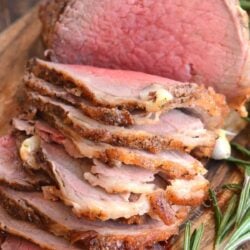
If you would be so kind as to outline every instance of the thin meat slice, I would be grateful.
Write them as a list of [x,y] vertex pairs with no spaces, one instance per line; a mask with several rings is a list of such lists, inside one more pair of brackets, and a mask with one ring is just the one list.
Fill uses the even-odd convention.
[[15,236],[9,235],[8,234],[4,242],[1,246],[1,250],[42,250],[39,246],[29,241]]
[[28,88],[38,92],[43,95],[57,98],[62,100],[77,107],[86,115],[93,119],[105,124],[113,125],[126,126],[134,124],[133,118],[129,112],[125,109],[121,110],[117,108],[112,108],[98,107],[94,106],[90,103],[82,98],[73,95],[65,90],[59,86],[54,85],[47,82],[34,76],[32,73],[30,74],[27,73],[24,78],[25,83]]
[[105,189],[109,193],[136,193],[140,194],[145,193],[152,193],[157,187],[153,182],[155,178],[153,172],[149,171],[142,168],[138,168],[134,166],[127,166],[129,165],[111,167],[98,161],[94,160],[94,164],[91,168],[90,172],[84,173],[84,178],[93,186],[99,186]]
[[41,247],[42,249],[55,250],[76,250],[80,249],[72,245],[68,242],[62,238],[57,237],[50,234],[38,228],[34,225],[30,223],[23,221],[17,220],[12,217],[1,207],[0,208],[0,229],[3,231],[15,236],[21,237],[34,243]]
[[182,211],[182,216],[177,219],[173,225],[169,226],[164,225],[162,222],[148,218],[143,225],[128,225],[120,223],[116,221],[109,221],[103,222],[98,220],[92,221],[74,216],[69,208],[60,202],[55,202],[44,199],[41,193],[35,192],[31,193],[17,192],[8,188],[1,187],[0,190],[1,201],[8,210],[11,215],[23,220],[30,220],[39,227],[52,233],[59,236],[63,236],[72,242],[82,241],[87,249],[103,249],[112,250],[116,248],[119,243],[120,248],[117,249],[139,250],[143,247],[151,246],[160,241],[165,241],[172,235],[177,233],[179,224],[185,219],[189,210],[187,209]]
[[[114,70],[90,67],[91,66],[68,65],[58,64],[44,61],[37,59],[33,59],[29,65],[29,72],[35,73],[34,75],[51,83],[64,86],[69,92],[88,99],[99,106],[114,107],[122,107],[132,109],[140,109],[144,110],[151,105],[158,107],[157,103],[139,97],[148,90],[148,94],[162,94],[172,98],[161,99],[164,103],[160,102],[159,110],[170,110],[176,108],[184,108],[197,115],[202,119],[208,128],[213,128],[220,127],[224,121],[224,117],[229,113],[223,96],[215,93],[212,88],[206,89],[203,86],[192,83],[182,83],[160,77],[137,72]],[[150,91],[152,86],[153,92]],[[157,89],[155,93],[155,86]]]
[[[77,156],[81,157],[96,158],[102,161],[112,163],[121,162],[130,165],[134,165],[145,168],[154,172],[161,170],[163,172],[170,178],[190,177],[198,173],[205,174],[206,170],[198,160],[187,154],[177,151],[170,150],[154,154],[140,150],[130,149],[123,147],[117,147],[102,143],[95,143],[86,139],[81,138],[76,132],[55,117],[50,116],[49,119],[58,130],[55,129],[40,121],[36,122],[36,131],[45,131],[49,134],[53,141],[63,145],[68,153],[73,157]],[[54,134],[58,134],[60,130],[67,139],[68,140],[54,140]]]
[[[43,168],[53,175],[54,178],[58,185],[58,190],[54,187],[46,188],[46,193],[59,198],[67,205],[71,206],[74,213],[79,216],[83,216],[92,219],[98,219],[103,220],[123,218],[129,219],[133,216],[148,214],[152,216],[157,216],[157,214],[152,214],[150,201],[150,197],[155,195],[155,192],[148,194],[150,195],[143,194],[139,195],[135,200],[126,200],[123,196],[116,194],[108,194],[102,189],[90,185],[84,178],[84,173],[89,172],[91,164],[89,164],[85,161],[78,161],[68,156],[62,148],[58,146],[41,142],[41,148],[42,158],[46,161],[46,165]],[[169,221],[164,221],[165,223],[169,223]],[[165,212],[170,213],[167,209]],[[157,204],[153,205],[157,207]]]
[[72,206],[73,212],[79,216],[84,216],[93,219],[99,219],[103,220],[123,218],[129,218],[135,215],[144,215],[150,211],[150,206],[147,197],[143,194],[136,202],[128,202],[118,195],[111,195],[105,192],[101,189],[92,187],[84,178],[84,173],[90,170],[91,165],[87,162],[76,160],[70,157],[58,146],[48,144],[44,142],[41,142],[41,147],[43,158],[47,163],[46,167],[53,176],[59,187],[59,193],[55,189],[51,189],[52,194],[63,200],[67,205]]
[[30,191],[40,189],[42,185],[46,185],[50,184],[50,180],[45,178],[43,175],[32,175],[25,172],[24,168],[20,159],[18,155],[16,144],[14,137],[8,135],[0,138],[0,183],[9,186],[16,189]]
[[[159,122],[159,126],[151,125],[139,126],[139,128],[131,126],[129,129],[125,128],[101,124],[96,121],[91,119],[83,114],[73,107],[47,97],[36,94],[37,93],[30,92],[29,94],[31,102],[41,111],[45,113],[51,113],[58,116],[66,122],[71,124],[71,126],[78,130],[79,134],[82,136],[97,142],[103,142],[120,146],[128,146],[132,148],[141,149],[156,153],[163,150],[172,149],[177,149],[188,152],[192,151],[204,156],[211,156],[215,142],[217,136],[215,132],[208,131],[201,126],[196,131],[186,135],[182,127],[181,132],[178,131],[177,126],[173,127],[169,126],[164,126],[165,121],[166,123],[168,113],[164,117],[164,121]],[[192,128],[193,123],[191,117],[190,122],[190,128]],[[194,122],[197,126],[196,120]],[[172,122],[172,117],[170,117],[170,118]],[[188,132],[190,130],[186,128]]]

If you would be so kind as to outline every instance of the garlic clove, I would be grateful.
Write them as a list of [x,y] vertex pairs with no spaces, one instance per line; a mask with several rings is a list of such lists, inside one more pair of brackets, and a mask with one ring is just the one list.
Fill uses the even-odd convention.
[[146,110],[149,112],[157,112],[161,110],[165,104],[173,99],[173,95],[167,90],[160,85],[158,84],[153,84],[145,88],[140,92],[139,97],[143,100],[147,101],[146,104]]
[[20,156],[23,161],[24,162],[32,168],[36,169],[40,168],[39,167],[36,161],[35,155],[38,150],[39,150],[40,146],[40,141],[39,137],[35,136],[32,136],[32,137],[25,139],[22,143],[20,149]]
[[229,142],[226,136],[227,132],[224,130],[219,130],[218,134],[219,136],[216,141],[214,149],[212,156],[213,159],[217,160],[221,160],[229,158],[231,154],[231,147]]

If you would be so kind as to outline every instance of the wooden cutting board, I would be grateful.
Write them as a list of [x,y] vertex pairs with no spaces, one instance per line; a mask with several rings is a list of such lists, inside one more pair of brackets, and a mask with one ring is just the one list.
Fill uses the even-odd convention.
[[[43,53],[43,48],[40,35],[41,33],[41,25],[38,19],[37,9],[35,6],[28,14],[8,28],[7,30],[0,34],[0,111],[0,136],[8,132],[10,119],[18,113],[18,99],[22,98],[22,78],[27,60],[33,56],[42,57]],[[207,176],[211,183],[212,188],[219,189],[220,186],[225,183],[238,183],[242,181],[242,175],[236,167],[228,165],[222,162],[210,161],[207,165],[209,171]],[[203,250],[213,250],[214,227],[213,214],[211,209],[200,207],[202,208],[195,209],[190,216],[194,229],[202,223],[205,223],[205,235],[203,238],[201,248]],[[183,243],[183,228],[180,235],[172,240],[173,242],[172,248],[177,250],[182,249]],[[238,142],[245,144],[250,140],[249,129],[246,129],[236,138]],[[231,195],[230,192],[225,192],[219,196],[219,202],[223,208]],[[230,122],[230,127],[238,129],[241,122],[236,118],[232,118]]]

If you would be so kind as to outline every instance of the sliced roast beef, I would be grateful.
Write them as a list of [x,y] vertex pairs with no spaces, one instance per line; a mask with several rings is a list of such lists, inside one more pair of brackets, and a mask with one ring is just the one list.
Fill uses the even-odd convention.
[[24,239],[15,236],[9,235],[8,235],[4,241],[3,245],[2,243],[1,246],[1,250],[43,250],[37,245],[36,245],[33,243]]
[[93,102],[98,106],[117,107],[124,107],[132,110],[136,108],[150,111],[170,110],[176,108],[185,108],[202,119],[208,128],[215,128],[222,125],[224,118],[227,114],[227,107],[223,96],[216,94],[211,88],[207,89],[192,83],[182,83],[159,77],[136,72],[132,72],[104,69],[84,66],[64,65],[47,62],[36,59],[30,62],[29,71],[36,76],[54,84],[62,85],[68,91],[78,96],[82,96]]
[[133,124],[133,118],[129,112],[125,109],[121,110],[117,108],[113,108],[97,107],[92,105],[88,102],[82,98],[73,95],[62,88],[58,86],[49,83],[41,79],[37,78],[32,74],[27,74],[24,78],[27,87],[33,90],[38,92],[43,95],[58,98],[77,107],[86,115],[100,122],[105,124],[116,125],[127,126]]
[[29,191],[39,189],[43,185],[50,184],[50,180],[42,175],[32,175],[25,172],[18,154],[16,146],[15,138],[9,135],[0,138],[0,183],[9,186],[16,189]]
[[[84,64],[110,68],[129,69],[158,75],[185,82],[195,82],[215,87],[217,91],[227,95],[228,99],[235,107],[239,107],[249,95],[249,48],[248,44],[249,40],[248,19],[246,13],[239,7],[239,1],[217,0],[203,1],[198,4],[194,0],[186,1],[161,0],[157,1],[128,1],[104,0],[101,5],[98,0],[91,1],[73,0],[67,3],[58,17],[56,4],[45,4],[41,11],[41,19],[43,23],[45,41],[51,53],[51,59],[57,62],[75,64]],[[129,81],[129,87],[134,84]]]
[[0,228],[1,230],[10,234],[13,235],[23,238],[32,242],[40,246],[41,248],[51,250],[76,250],[80,248],[75,247],[68,242],[62,238],[57,237],[50,234],[38,228],[34,225],[30,223],[14,219],[14,218],[9,215],[8,214],[1,206],[0,209]]
[[[155,153],[167,149],[177,149],[188,152],[193,151],[193,152],[203,156],[207,156],[211,155],[215,141],[217,136],[215,132],[207,131],[203,126],[199,119],[185,114],[179,111],[183,118],[189,119],[188,127],[178,127],[178,124],[172,125],[174,121],[171,114],[172,111],[168,112],[162,116],[160,120],[157,124],[135,125],[128,128],[125,128],[101,124],[84,115],[78,110],[71,106],[44,96],[39,95],[31,91],[29,94],[31,102],[41,111],[45,113],[51,113],[58,116],[77,130],[81,136],[86,137],[94,141],[107,143],[120,146],[128,146],[132,148],[148,150]],[[169,122],[169,126],[165,126]]]
[[148,193],[152,193],[158,187],[154,183],[155,178],[154,173],[148,170],[142,168],[138,168],[134,166],[122,165],[124,166],[109,167],[109,166],[98,161],[94,160],[94,164],[89,172],[84,173],[84,178],[93,186],[99,186],[105,189],[109,193],[133,193],[137,194]]
[[[105,192],[101,189],[93,187],[87,183],[83,175],[87,172],[90,172],[90,166],[92,165],[82,161],[78,161],[68,156],[60,147],[41,142],[41,148],[44,160],[47,162],[46,168],[51,172],[58,184],[59,190],[51,187],[51,190],[47,189],[51,194],[60,198],[68,205],[72,206],[75,213],[79,215],[86,216],[90,218],[96,218],[104,220],[122,218],[129,218],[135,215],[149,214],[152,204],[149,204],[148,198],[156,195],[156,191],[146,195],[143,192],[135,201],[129,202],[122,196],[112,194],[112,195]],[[198,188],[193,188],[196,182],[194,181],[196,177],[190,180],[190,188],[188,189],[192,194],[187,193],[186,196],[188,195],[198,196],[200,203],[203,201],[201,197],[206,198],[208,182],[204,177],[200,176]],[[179,196],[180,192],[176,191],[176,196],[172,195],[168,195],[168,193],[172,193],[173,188],[171,188],[169,192],[169,185],[166,189],[166,194],[168,198],[167,202],[171,202],[176,205],[181,202],[174,198]],[[190,205],[199,203],[192,200],[188,202],[184,196],[183,199],[180,199],[183,205]],[[165,192],[165,185],[164,188],[156,186],[158,190],[159,188]],[[112,207],[112,210],[106,208],[107,204]],[[157,206],[159,203],[153,205]]]
[[[86,157],[91,158],[96,158],[102,161],[111,163],[113,165],[117,164],[118,161],[128,165],[134,165],[145,168],[154,172],[162,171],[170,178],[190,178],[198,173],[205,174],[206,170],[199,161],[185,153],[170,150],[156,154],[152,154],[141,150],[130,149],[123,147],[117,147],[102,143],[95,143],[86,139],[81,138],[75,131],[56,118],[50,116],[50,122],[53,121],[53,125],[57,128],[57,130],[40,121],[36,121],[36,130],[39,135],[46,133],[51,140],[59,144],[64,145],[66,151],[73,157],[79,158]],[[62,138],[62,134],[58,134],[58,130],[61,131],[67,138],[58,140],[58,138]],[[42,137],[42,138],[46,137],[46,134]]]
[[82,241],[88,249],[106,249],[110,250],[117,249],[139,250],[142,247],[151,246],[157,242],[167,240],[171,235],[176,234],[178,224],[186,217],[188,209],[184,209],[175,222],[175,224],[171,226],[167,226],[159,221],[148,218],[144,224],[140,225],[128,225],[113,221],[109,221],[103,222],[98,220],[94,221],[87,220],[82,218],[80,219],[76,217],[72,214],[70,209],[59,202],[55,202],[44,199],[41,193],[34,192],[32,193],[17,192],[10,189],[0,187],[0,193],[1,199],[4,206],[12,216],[24,220],[31,221],[41,228],[59,236],[63,236],[67,239],[73,242]]
[[41,142],[41,148],[43,156],[47,163],[48,172],[51,172],[59,187],[59,193],[55,188],[51,189],[52,194],[63,200],[68,205],[73,207],[73,212],[79,216],[85,216],[91,219],[99,219],[103,220],[123,218],[129,218],[135,215],[144,215],[150,211],[150,205],[146,196],[142,195],[136,202],[130,202],[126,201],[120,196],[115,194],[111,195],[99,188],[92,187],[84,178],[84,173],[89,172],[91,165],[90,163],[76,160],[68,156],[62,149],[57,146]]

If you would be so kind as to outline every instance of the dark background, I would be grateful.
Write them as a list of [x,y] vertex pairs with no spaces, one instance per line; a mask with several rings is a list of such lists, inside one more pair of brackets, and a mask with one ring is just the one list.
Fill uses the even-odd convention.
[[0,32],[4,30],[6,28],[13,22],[23,15],[32,7],[37,3],[40,1],[38,0],[0,0]]

